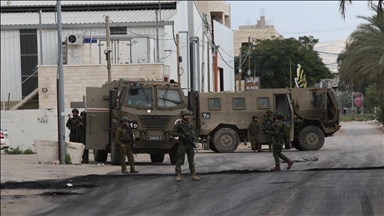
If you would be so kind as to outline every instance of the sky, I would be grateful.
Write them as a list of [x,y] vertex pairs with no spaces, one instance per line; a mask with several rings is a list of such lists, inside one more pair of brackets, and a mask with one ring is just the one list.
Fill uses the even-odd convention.
[[373,13],[367,5],[367,1],[353,1],[353,4],[347,4],[347,13],[344,21],[339,11],[338,1],[334,1],[247,1],[225,1],[231,5],[231,26],[233,30],[237,30],[239,25],[256,25],[257,21],[260,17],[261,11],[263,8],[266,21],[273,25],[278,32],[286,38],[293,37],[297,38],[304,35],[312,35],[321,42],[339,39],[346,39],[358,25],[366,21],[356,18],[357,15],[367,16],[371,16]]

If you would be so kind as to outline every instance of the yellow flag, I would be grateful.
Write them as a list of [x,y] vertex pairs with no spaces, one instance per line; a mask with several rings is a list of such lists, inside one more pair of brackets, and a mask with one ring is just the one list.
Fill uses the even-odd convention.
[[297,75],[297,84],[299,88],[306,88],[307,86],[306,75],[305,77],[304,71],[300,64],[298,64]]

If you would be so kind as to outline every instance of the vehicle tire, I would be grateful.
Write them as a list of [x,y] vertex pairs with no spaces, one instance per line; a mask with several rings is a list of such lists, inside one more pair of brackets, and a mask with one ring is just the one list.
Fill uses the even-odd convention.
[[111,141],[110,149],[111,148],[110,150],[111,154],[111,164],[114,165],[121,165],[121,154],[120,149],[115,142],[113,138]]
[[292,146],[296,149],[300,151],[302,151],[303,150],[299,144],[299,140],[298,139],[294,139],[293,143],[292,141]]
[[321,149],[324,144],[325,140],[324,134],[321,129],[315,126],[307,126],[300,131],[299,136],[298,143],[301,148],[306,151],[310,151],[317,150]]
[[151,159],[151,162],[156,163],[162,163],[164,161],[165,155],[166,154],[152,154],[150,155]]
[[285,140],[285,149],[291,149],[292,147],[292,145],[289,139],[289,138]]
[[108,153],[106,150],[95,150],[93,151],[94,157],[95,162],[100,162],[105,163],[107,161]]
[[216,132],[213,138],[213,144],[218,153],[230,153],[235,151],[238,146],[239,142],[239,138],[236,132],[233,130],[229,128],[222,128]]
[[176,164],[177,160],[177,156],[178,144],[175,144],[172,148],[170,154],[169,152],[170,160],[171,164],[174,165]]

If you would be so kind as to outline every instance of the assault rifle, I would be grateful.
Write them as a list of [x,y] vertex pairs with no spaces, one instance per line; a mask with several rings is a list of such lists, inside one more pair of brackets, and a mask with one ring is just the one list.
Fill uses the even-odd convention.
[[196,148],[196,146],[194,142],[194,138],[191,134],[186,132],[182,126],[181,127],[181,128],[183,132],[186,139],[187,143],[193,147],[196,151],[197,152],[198,152]]
[[268,130],[273,123],[273,121],[269,120],[268,120],[266,124],[261,130],[261,131],[265,131]]

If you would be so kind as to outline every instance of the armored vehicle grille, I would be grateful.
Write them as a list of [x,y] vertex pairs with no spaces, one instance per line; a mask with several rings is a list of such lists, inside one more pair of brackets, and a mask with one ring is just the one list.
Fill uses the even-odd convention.
[[170,122],[170,117],[168,116],[143,116],[139,118],[141,125],[143,129],[163,129],[167,128]]

